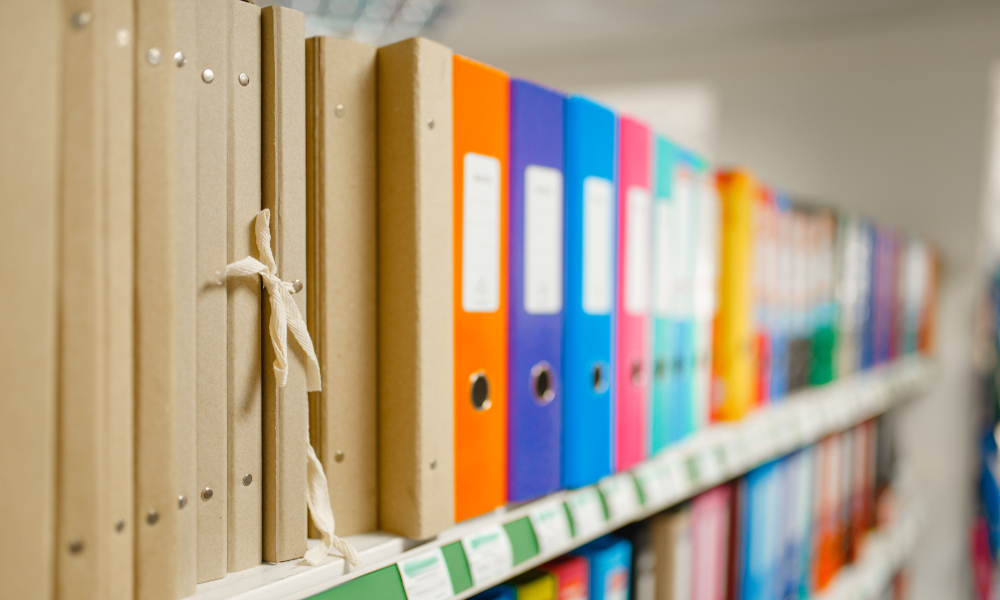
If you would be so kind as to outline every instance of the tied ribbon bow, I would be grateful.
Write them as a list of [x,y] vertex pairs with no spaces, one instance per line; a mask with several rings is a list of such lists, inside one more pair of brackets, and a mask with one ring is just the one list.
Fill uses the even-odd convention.
[[[292,283],[282,281],[278,276],[276,263],[271,248],[271,238],[269,226],[270,211],[265,209],[257,215],[255,222],[256,243],[261,260],[248,257],[226,266],[225,277],[261,275],[262,284],[267,291],[271,308],[269,331],[275,354],[273,366],[277,387],[285,387],[288,376],[288,332],[291,332],[299,347],[306,354],[306,373],[307,391],[321,391],[321,379],[319,365],[305,321],[291,295],[295,291]],[[310,443],[306,432],[307,464],[307,502],[312,521],[321,534],[321,542],[306,552],[305,559],[312,566],[319,565],[333,546],[353,568],[361,563],[360,555],[349,543],[334,534],[335,522],[331,506],[327,479],[322,465]]]

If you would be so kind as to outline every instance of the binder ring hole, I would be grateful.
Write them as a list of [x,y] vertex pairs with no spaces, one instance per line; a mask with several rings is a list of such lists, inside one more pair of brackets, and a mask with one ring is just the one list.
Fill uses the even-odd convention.
[[640,361],[633,361],[630,368],[631,374],[631,381],[633,385],[640,386],[644,384],[645,380],[645,373]]
[[593,391],[598,394],[604,393],[609,387],[606,363],[598,362],[592,365],[591,378]]
[[555,396],[553,377],[551,371],[551,366],[543,360],[531,368],[531,387],[537,402],[543,405],[547,404],[553,400]]
[[662,381],[666,377],[667,373],[667,368],[666,359],[661,358],[656,360],[654,368],[654,378],[658,381]]
[[474,408],[478,411],[484,411],[489,409],[491,405],[489,383],[488,379],[484,371],[479,371],[470,376],[470,398]]

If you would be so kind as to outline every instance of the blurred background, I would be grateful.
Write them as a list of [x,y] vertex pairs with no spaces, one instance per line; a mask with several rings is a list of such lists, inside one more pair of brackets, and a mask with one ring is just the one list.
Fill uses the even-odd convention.
[[904,409],[899,428],[903,458],[929,502],[927,530],[911,564],[913,599],[971,598],[969,527],[976,510],[981,403],[973,365],[974,319],[1000,252],[1000,2],[989,0],[500,0],[287,0],[282,3],[308,13],[307,35],[334,34],[381,45],[420,34],[515,75],[571,92],[584,92],[641,118],[680,143],[700,151],[718,164],[746,164],[765,181],[795,198],[860,212],[925,236],[937,244],[943,257],[940,306],[939,380],[931,396]]

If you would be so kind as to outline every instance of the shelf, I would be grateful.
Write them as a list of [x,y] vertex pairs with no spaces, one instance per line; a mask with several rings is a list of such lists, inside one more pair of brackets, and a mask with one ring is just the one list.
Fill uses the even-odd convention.
[[[364,565],[349,573],[343,560],[330,556],[322,566],[310,567],[302,561],[263,565],[199,585],[196,600],[235,598],[239,600],[302,600],[322,594],[318,600],[375,599],[406,600],[397,563],[419,559],[443,558],[453,589],[453,600],[461,600],[566,553],[619,527],[645,518],[759,466],[885,412],[908,399],[925,387],[933,375],[934,363],[919,357],[907,357],[883,368],[847,377],[827,385],[800,391],[737,422],[716,424],[648,459],[630,471],[616,474],[595,485],[572,491],[562,491],[525,504],[511,505],[460,524],[423,543],[380,532],[348,537],[361,554]],[[493,538],[509,539],[511,566],[481,575],[474,583],[462,539],[489,532],[501,533]],[[548,534],[539,536],[535,524],[545,521]]]

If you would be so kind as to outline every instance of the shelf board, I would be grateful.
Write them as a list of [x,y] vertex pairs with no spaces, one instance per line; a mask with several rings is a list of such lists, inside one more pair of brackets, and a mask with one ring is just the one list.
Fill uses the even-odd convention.
[[[267,564],[199,585],[195,600],[220,600],[227,597],[242,600],[302,600],[321,595],[317,600],[342,600],[366,596],[363,589],[377,590],[378,600],[406,600],[396,563],[442,549],[455,591],[454,600],[461,600],[566,553],[591,540],[652,515],[769,462],[885,412],[917,394],[931,380],[935,367],[932,361],[917,356],[904,358],[878,369],[849,376],[827,385],[799,391],[736,422],[714,424],[635,467],[582,490],[562,491],[525,504],[507,506],[459,524],[428,541],[419,542],[380,532],[348,537],[362,555],[363,565],[351,572],[342,559],[331,556],[321,565],[311,568],[303,560]],[[461,539],[500,525],[510,540],[515,566],[485,581],[473,582]],[[551,548],[540,549],[530,515],[554,504],[567,519],[567,524],[579,531],[568,539],[555,538]],[[601,512],[585,523],[575,523],[563,505],[582,503],[596,497],[601,499]]]

